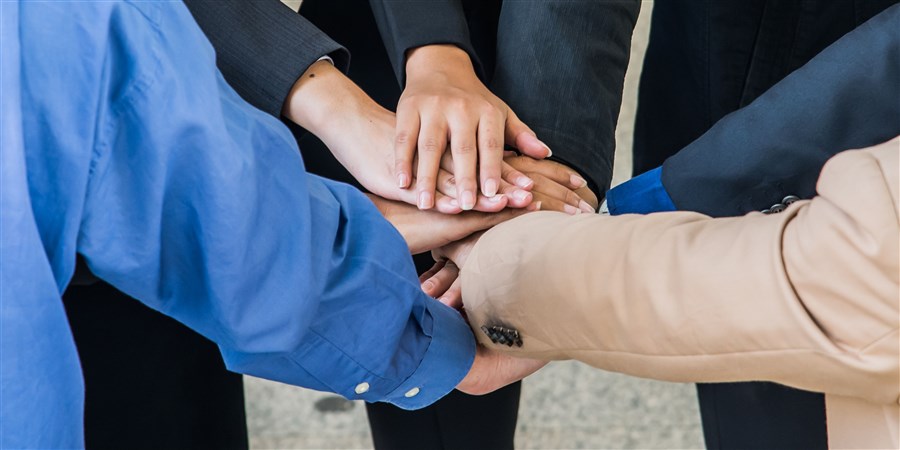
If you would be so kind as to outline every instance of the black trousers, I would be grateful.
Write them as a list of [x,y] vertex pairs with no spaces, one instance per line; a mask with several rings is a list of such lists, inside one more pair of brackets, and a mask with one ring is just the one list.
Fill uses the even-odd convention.
[[[898,0],[813,0],[804,2],[771,0],[657,0],[654,7],[650,40],[641,77],[634,140],[634,174],[652,169],[711,128],[722,117],[746,105],[843,35]],[[697,385],[706,444],[710,448],[804,448],[827,448],[824,397],[820,394],[798,390],[770,383],[723,383]]]
[[241,376],[226,370],[217,348],[213,343],[171,318],[155,311],[103,282],[85,286],[71,286],[64,295],[64,303],[79,354],[85,381],[85,439],[87,448],[175,449],[248,449],[242,380]]

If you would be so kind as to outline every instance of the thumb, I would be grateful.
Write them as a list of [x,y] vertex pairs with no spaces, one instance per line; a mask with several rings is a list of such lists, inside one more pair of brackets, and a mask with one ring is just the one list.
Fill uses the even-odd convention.
[[535,133],[523,122],[519,118],[512,110],[510,110],[506,122],[505,137],[506,143],[515,147],[522,154],[538,159],[542,159],[551,156],[552,153],[549,147],[537,138]]

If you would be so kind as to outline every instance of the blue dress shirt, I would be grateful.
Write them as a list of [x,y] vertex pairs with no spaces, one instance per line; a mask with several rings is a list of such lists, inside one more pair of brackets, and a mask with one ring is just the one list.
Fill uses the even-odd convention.
[[409,409],[426,406],[449,392],[467,373],[474,357],[474,339],[461,314],[422,294],[405,242],[364,195],[350,187],[307,174],[291,133],[275,119],[247,105],[215,71],[215,53],[181,2],[5,2],[0,2],[0,278],[0,448],[70,448],[83,446],[83,385],[78,358],[60,297],[74,272],[76,254],[82,254],[94,274],[150,306],[181,321],[218,344],[230,370],[370,401],[386,401]]

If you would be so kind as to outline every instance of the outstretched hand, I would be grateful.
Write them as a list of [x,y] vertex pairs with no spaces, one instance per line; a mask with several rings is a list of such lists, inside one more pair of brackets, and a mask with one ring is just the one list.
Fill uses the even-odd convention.
[[[471,395],[481,395],[489,393],[520,380],[542,368],[548,361],[544,361],[513,357],[487,348],[481,344],[477,344],[475,360],[468,374],[458,385],[456,389]],[[440,259],[434,267],[420,277],[422,288],[426,293],[457,309],[462,307],[458,278],[459,270],[457,264],[450,260]],[[450,250],[438,254],[453,258],[460,264],[464,264],[471,246],[477,241],[478,236],[474,236],[459,243],[452,244]]]
[[[396,130],[396,119],[394,114],[379,105],[329,62],[321,61],[312,65],[295,83],[284,105],[283,115],[308,130],[322,140],[336,158],[365,188],[381,197],[415,205],[417,201],[416,192],[398,187],[394,173],[394,137]],[[452,214],[462,211],[454,190],[451,198],[438,193],[435,200],[441,212]],[[499,211],[507,205],[501,197],[487,198],[479,195],[475,209],[481,211]],[[532,184],[531,180],[516,172],[507,170],[510,176],[508,183]],[[449,170],[439,170],[436,176],[444,180],[453,178],[452,163]]]
[[544,158],[550,155],[550,151],[501,99],[497,97],[478,79],[470,59],[466,52],[452,45],[429,45],[409,51],[406,65],[407,83],[397,107],[397,127],[394,143],[396,160],[394,169],[398,186],[405,188],[412,187],[415,161],[415,191],[420,209],[431,209],[436,203],[435,193],[441,159],[448,147],[453,156],[456,179],[456,196],[463,210],[474,209],[479,188],[484,197],[492,197],[501,191],[501,168],[504,144],[513,145],[523,153],[536,158]]
[[420,253],[438,248],[464,238],[476,232],[484,230],[530,211],[540,209],[540,203],[536,202],[523,209],[505,209],[496,213],[467,212],[454,215],[441,214],[435,211],[422,211],[413,206],[401,202],[391,201],[369,194],[370,199],[386,219],[394,225],[406,241],[412,254]]
[[468,374],[457,386],[458,390],[471,395],[482,395],[487,394],[520,380],[532,374],[547,364],[547,361],[513,357],[487,348],[479,344],[476,348],[476,357]]
[[[376,103],[348,78],[329,63],[322,61],[311,66],[295,84],[285,103],[283,115],[310,131],[322,140],[342,165],[368,190],[383,198],[416,205],[419,199],[415,191],[399,187],[395,175],[394,137],[397,130],[397,122],[394,114]],[[571,213],[578,207],[582,198],[586,198],[579,189],[584,183],[574,171],[551,161],[539,161],[547,164],[532,164],[533,159],[526,157],[511,157],[500,150],[498,158],[507,157],[498,163],[499,173],[498,196],[476,195],[473,210],[485,212],[497,212],[507,207],[524,208],[534,202],[543,200],[548,210],[566,210]],[[448,214],[456,214],[469,207],[459,197],[459,182],[469,175],[460,177],[455,170],[462,166],[450,152],[440,156],[436,174],[432,175],[438,185],[433,201],[436,210]],[[540,157],[543,144],[517,138],[520,147],[531,148]],[[417,183],[418,172],[413,168],[408,176]]]

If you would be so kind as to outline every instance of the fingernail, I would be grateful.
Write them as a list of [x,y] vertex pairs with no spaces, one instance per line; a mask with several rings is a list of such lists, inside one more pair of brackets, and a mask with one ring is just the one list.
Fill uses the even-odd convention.
[[449,205],[452,207],[456,208],[459,207],[459,203],[457,199],[450,199],[449,201]]
[[470,191],[464,191],[461,196],[461,206],[463,210],[470,210],[474,208],[475,202],[475,194]]
[[431,291],[434,287],[434,283],[432,281],[428,280],[422,284],[422,289],[426,294],[431,295]]
[[532,211],[537,211],[541,209],[541,201],[537,201],[528,205],[525,210]]
[[519,187],[524,188],[530,188],[533,184],[534,183],[532,179],[524,175],[519,177],[515,180],[515,184]]
[[570,181],[575,188],[581,188],[587,185],[587,181],[581,177],[574,174],[570,176]]
[[590,204],[583,200],[581,200],[579,204],[579,206],[584,212],[591,213],[595,213],[594,209]]
[[544,147],[545,148],[547,152],[547,156],[545,157],[551,157],[552,155],[552,150],[547,145],[542,142],[541,142]]
[[498,188],[498,182],[494,179],[487,179],[484,184],[484,190],[483,194],[487,197],[492,197],[496,195]]
[[513,192],[513,196],[516,200],[521,201],[523,201],[527,199],[531,196],[530,192],[519,189],[517,189]]
[[575,215],[581,213],[581,210],[570,205],[566,204],[563,208],[565,213],[572,215]]
[[430,209],[433,205],[433,199],[431,193],[426,191],[427,192],[420,192],[419,197],[418,205],[419,209]]
[[400,173],[398,176],[398,186],[401,188],[405,188],[409,186],[410,181],[409,176],[405,173]]
[[501,195],[496,195],[489,197],[488,196],[488,201],[490,201],[492,203],[498,203],[502,201],[505,197],[504,195],[500,194]]

